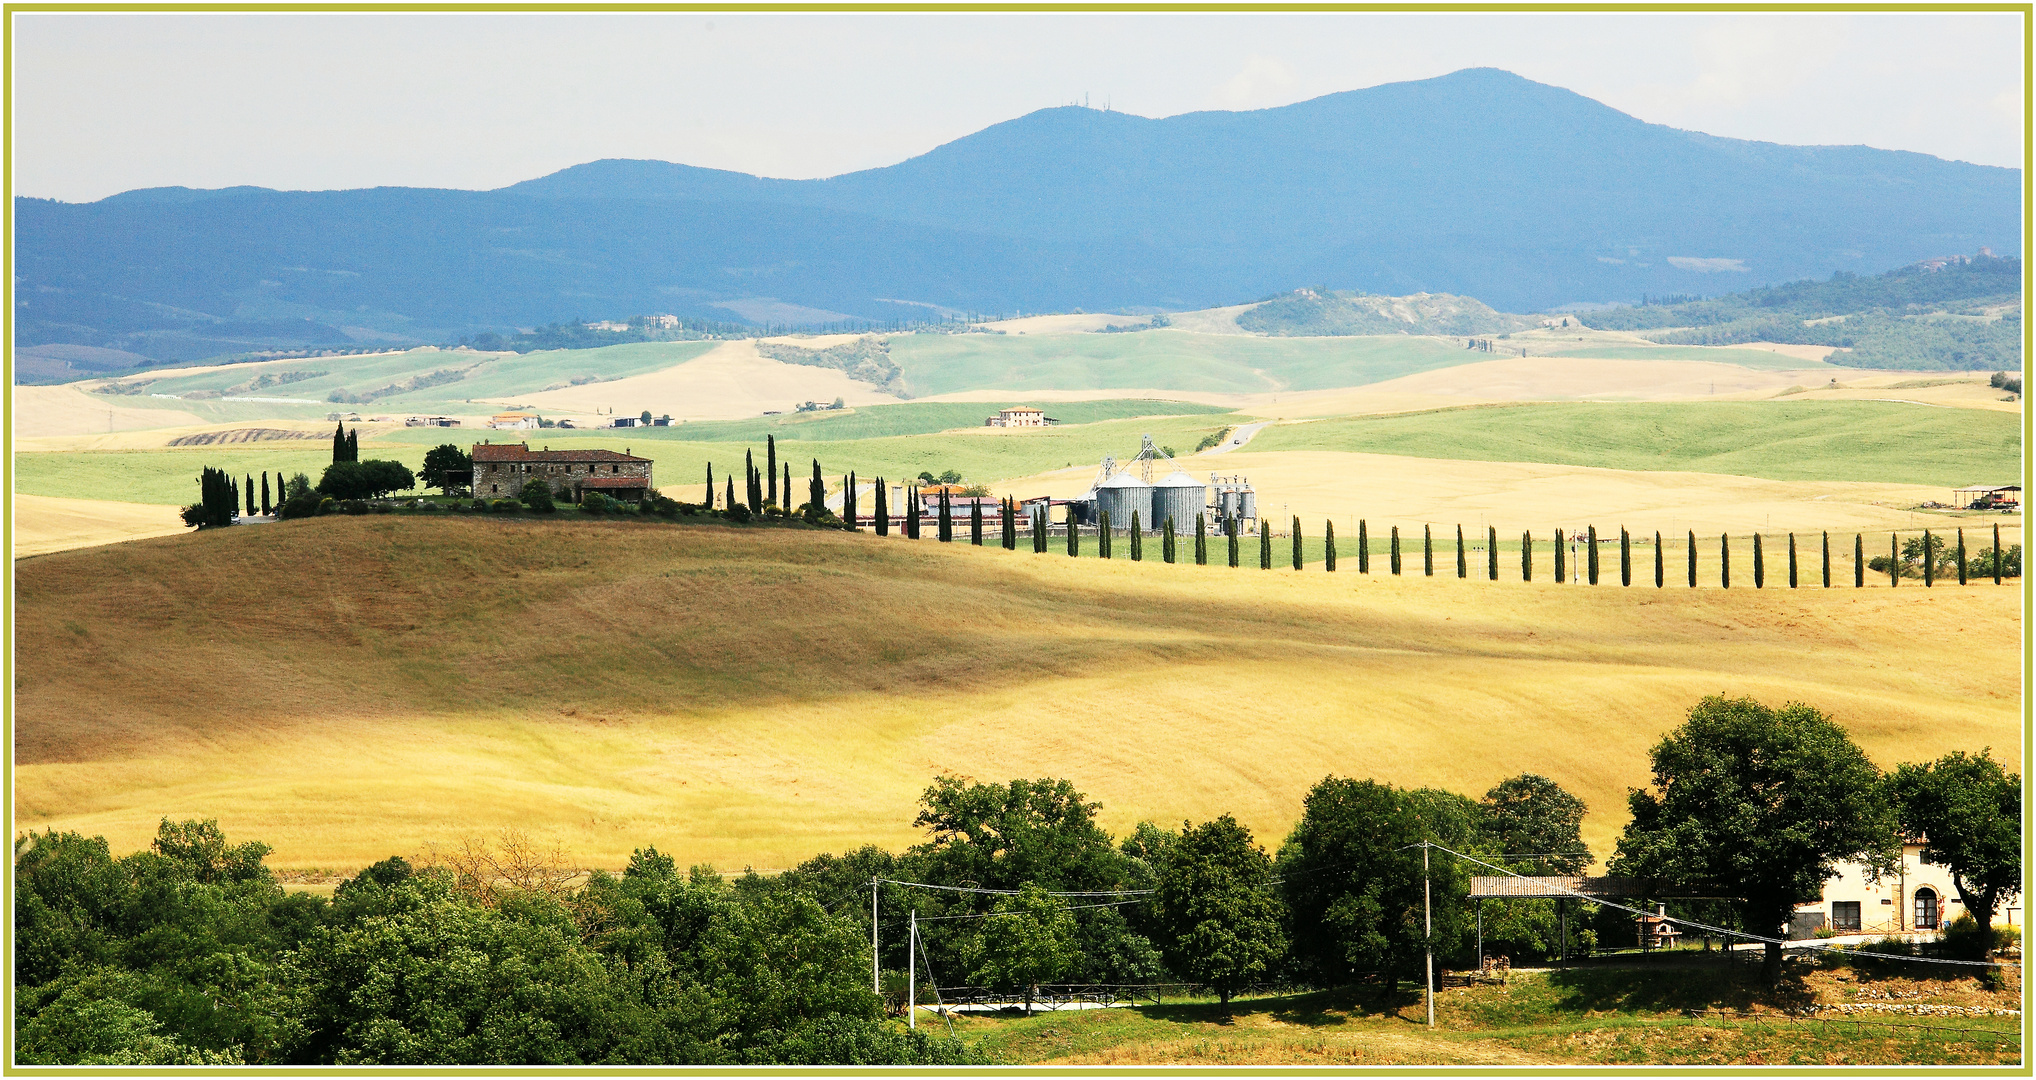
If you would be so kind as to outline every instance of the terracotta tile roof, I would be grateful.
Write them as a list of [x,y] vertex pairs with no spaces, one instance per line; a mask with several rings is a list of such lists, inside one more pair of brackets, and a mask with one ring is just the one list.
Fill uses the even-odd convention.
[[530,451],[526,443],[508,444],[488,444],[475,444],[471,455],[475,462],[544,462],[587,463],[636,462],[649,463],[649,459],[608,450],[590,450]]
[[646,487],[647,481],[645,477],[612,476],[588,477],[578,482],[578,486],[584,489],[640,489]]

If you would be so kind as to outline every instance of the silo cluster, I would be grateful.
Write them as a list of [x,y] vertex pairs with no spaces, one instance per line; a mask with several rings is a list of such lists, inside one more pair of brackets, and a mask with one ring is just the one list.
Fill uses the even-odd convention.
[[1207,506],[1207,490],[1204,483],[1180,469],[1151,485],[1151,516],[1141,519],[1149,531],[1158,531],[1169,517],[1174,521],[1176,532],[1186,532],[1194,528],[1197,515],[1205,513]]
[[1136,512],[1142,529],[1151,530],[1153,521],[1153,500],[1154,488],[1128,471],[1120,471],[1097,483],[1094,490],[1098,514],[1107,514],[1112,529],[1129,529]]

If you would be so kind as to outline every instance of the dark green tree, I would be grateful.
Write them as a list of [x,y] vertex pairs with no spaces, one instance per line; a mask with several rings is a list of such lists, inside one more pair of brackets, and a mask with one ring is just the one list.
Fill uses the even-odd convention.
[[1655,584],[1658,589],[1665,587],[1665,554],[1661,535],[1658,530],[1654,535],[1655,573]]
[[2020,893],[2022,863],[2021,776],[2005,770],[1986,749],[1973,756],[1959,750],[1928,763],[1906,763],[1898,766],[1892,778],[1901,829],[1906,836],[1925,838],[1923,861],[1947,867],[1967,913],[1981,925],[1983,942],[1991,940],[1991,921],[2004,899]]
[[1228,566],[1233,569],[1240,567],[1240,538],[1238,534],[1239,525],[1237,517],[1231,516],[1226,519],[1226,528],[1228,544]]
[[890,512],[887,503],[887,495],[886,480],[879,475],[876,479],[874,498],[874,530],[879,537],[889,536]]
[[825,507],[825,486],[819,461],[815,457],[812,461],[812,471],[809,483],[808,504],[816,513]]
[[1729,534],[1721,534],[1721,588],[1730,588],[1730,581]]
[[1855,588],[1863,588],[1865,574],[1867,567],[1867,561],[1864,555],[1863,533],[1856,533],[1854,558],[1855,564]]
[[348,453],[348,442],[343,421],[336,426],[332,441],[332,453],[331,464],[349,460]]
[[2002,582],[2002,554],[2003,550],[2001,541],[2000,526],[1996,523],[1993,527],[1993,544],[1990,555],[1990,568],[1994,583],[1999,586]]
[[1479,830],[1493,851],[1512,856],[1530,856],[1519,860],[1541,868],[1533,873],[1579,874],[1593,860],[1579,833],[1586,805],[1554,781],[1537,774],[1522,774],[1500,782],[1487,791],[1480,803]]
[[1557,584],[1568,582],[1567,569],[1567,550],[1564,543],[1563,531],[1559,528],[1554,530],[1553,538],[1554,554],[1554,576]]
[[1000,500],[1000,523],[1001,545],[1005,551],[1015,551],[1017,542],[1015,497],[1007,496]]
[[1686,538],[1689,588],[1696,588],[1698,571],[1697,540],[1693,530],[1689,530]]
[[908,539],[916,540],[920,539],[922,520],[923,499],[919,489],[914,486],[908,488],[906,494],[908,504],[905,521],[905,534]]
[[1459,523],[1456,527],[1456,567],[1458,579],[1467,579],[1467,560],[1465,540],[1462,526]]
[[938,495],[937,512],[937,540],[942,543],[953,542],[953,520],[950,493],[944,485]]
[[1172,564],[1177,561],[1177,541],[1175,519],[1170,515],[1165,518],[1163,523],[1162,542],[1162,553],[1163,563]]
[[969,952],[971,981],[980,986],[1022,989],[1026,1015],[1030,1015],[1041,984],[1063,979],[1077,962],[1077,926],[1065,902],[1035,885],[1027,884],[1015,895],[1000,897],[987,918],[982,919]]
[[359,450],[358,429],[356,428],[347,433],[347,461],[359,462]]
[[1796,546],[1794,533],[1790,532],[1788,536],[1788,587],[1794,589],[1798,587],[1798,563]]
[[1599,565],[1598,536],[1593,524],[1588,529],[1588,539],[1586,547],[1587,577],[1588,583],[1594,586],[1599,583]]
[[767,475],[767,501],[774,505],[781,505],[780,496],[777,459],[774,435],[767,434],[766,459],[765,471]]
[[[1708,697],[1691,708],[1685,721],[1650,751],[1653,787],[1629,793],[1631,818],[1608,868],[1613,875],[1640,878],[1651,887],[1738,898],[1745,926],[1755,933],[1779,937],[1795,905],[1815,901],[1840,861],[1860,861],[1891,873],[1899,853],[1895,816],[1880,772],[1837,723],[1810,706],[1795,703],[1772,709],[1750,698]],[[1764,973],[1770,984],[1781,976],[1781,946],[1766,946]]]
[[1079,557],[1079,528],[1076,507],[1071,501],[1066,507],[1066,546],[1067,554],[1071,557]]
[[1632,580],[1632,564],[1630,546],[1630,532],[1622,525],[1620,532],[1621,587],[1630,587]]
[[1272,549],[1269,524],[1266,520],[1261,519],[1259,528],[1260,554],[1260,566],[1262,570],[1270,570],[1272,563]]
[[711,460],[706,465],[706,472],[705,493],[702,505],[711,510],[715,505],[716,497],[716,491]]
[[1099,510],[1098,541],[1098,557],[1106,560],[1113,557],[1113,524],[1108,510]]
[[419,476],[424,486],[439,488],[442,494],[450,495],[454,487],[461,486],[454,478],[460,476],[471,478],[473,465],[470,453],[453,444],[442,444],[426,452]]
[[[242,489],[244,494],[246,516],[253,517],[257,513],[253,478],[251,474],[244,474],[245,482]],[[1963,547],[1961,539],[1960,552],[1962,566],[1963,560]],[[1961,580],[1964,573],[1961,569]]]
[[1325,539],[1324,566],[1325,572],[1334,572],[1336,568],[1336,542],[1333,519],[1327,519],[1325,523]]
[[1359,519],[1357,540],[1358,544],[1359,573],[1368,575],[1370,567],[1369,547],[1367,532],[1367,524],[1365,519]]
[[1923,556],[1922,561],[1923,576],[1926,587],[1933,587],[1936,568],[1935,545],[1930,531],[1926,529],[1923,534],[1922,543]]
[[1299,516],[1292,516],[1290,528],[1292,568],[1296,571],[1301,571],[1304,565],[1303,534]]
[[[780,491],[785,501],[789,503],[792,497],[792,483],[788,461],[781,466],[782,474]],[[795,510],[795,507],[787,506],[786,510]]]
[[1237,990],[1270,974],[1285,955],[1284,906],[1274,885],[1272,860],[1254,843],[1250,832],[1228,814],[1199,826],[1184,823],[1180,836],[1168,847],[1153,898],[1159,945],[1171,971],[1215,989],[1226,1009]]
[[548,481],[534,476],[525,482],[519,493],[518,499],[532,511],[538,513],[550,513],[556,510],[552,489]]
[[[1957,577],[1959,585],[1964,586],[1968,584],[1967,561],[1967,552],[1963,534],[1963,528],[1958,528],[1957,533],[1956,549],[1957,557]],[[251,500],[248,511],[252,514],[253,508]]]
[[1499,580],[1499,558],[1496,526],[1488,526],[1487,549],[1487,562],[1488,580],[1495,582]]
[[1207,566],[1206,535],[1206,515],[1202,512],[1197,512],[1194,545],[1194,556],[1195,564],[1199,566]]
[[1035,553],[1045,553],[1047,549],[1048,504],[1044,503],[1033,513],[1031,521]]
[[1757,532],[1753,536],[1753,566],[1754,582],[1756,589],[1764,588],[1764,552],[1762,535]]
[[1142,526],[1140,512],[1134,508],[1131,518],[1128,540],[1130,559],[1135,562],[1142,561]]
[[1399,536],[1399,529],[1394,525],[1391,529],[1389,553],[1389,561],[1391,574],[1397,576],[1401,574],[1401,564]]
[[1531,582],[1533,565],[1533,543],[1530,530],[1523,530],[1521,546],[1521,570],[1523,582]]
[[272,513],[271,493],[269,475],[265,470],[261,479],[261,513],[266,516]]
[[1432,528],[1424,522],[1423,555],[1424,576],[1434,576],[1432,544]]

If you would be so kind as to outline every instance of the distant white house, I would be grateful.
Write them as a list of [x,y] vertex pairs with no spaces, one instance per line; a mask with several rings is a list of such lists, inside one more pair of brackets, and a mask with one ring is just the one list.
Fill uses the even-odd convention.
[[997,416],[985,419],[985,426],[1010,428],[1021,427],[1045,427],[1057,422],[1051,418],[1046,417],[1042,410],[1029,407],[1014,407],[1001,410]]
[[620,332],[630,330],[629,324],[624,322],[606,321],[598,321],[583,324],[585,328],[590,330]]
[[[1899,934],[1940,931],[1965,911],[1947,868],[1922,861],[1923,842],[1907,841],[1896,874],[1870,882],[1862,864],[1840,863],[1838,875],[1828,881],[1818,902],[1797,906],[1790,920],[1790,938],[1810,938],[1820,929],[1846,934]],[[1994,924],[2022,926],[2023,915],[2019,897],[2012,897],[1995,915]]]
[[410,416],[405,419],[405,427],[461,427],[461,421],[456,418],[443,416]]
[[488,424],[489,428],[500,430],[532,430],[540,427],[538,414],[525,412],[505,412],[492,417]]

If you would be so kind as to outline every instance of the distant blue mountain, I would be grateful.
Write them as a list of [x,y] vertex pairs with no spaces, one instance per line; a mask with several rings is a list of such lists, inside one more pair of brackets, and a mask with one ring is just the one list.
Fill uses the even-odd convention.
[[923,316],[927,305],[968,311],[1178,309],[1242,302],[1305,284],[1392,294],[1452,291],[1512,312],[1661,293],[1718,294],[1841,271],[1878,272],[1934,256],[1978,250],[2020,254],[2020,172],[1862,147],[1798,147],[1719,138],[1645,123],[1582,96],[1493,69],[1473,69],[1260,111],[1194,113],[1158,120],[1075,107],[1042,110],[983,130],[896,165],[813,181],[779,180],[655,161],[601,160],[490,192],[394,188],[324,192],[146,189],[87,204],[16,200],[17,335],[23,344],[75,343],[156,355],[210,355],[255,343],[441,339],[460,332],[659,312],[735,321],[747,298],[877,320]]

